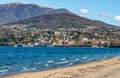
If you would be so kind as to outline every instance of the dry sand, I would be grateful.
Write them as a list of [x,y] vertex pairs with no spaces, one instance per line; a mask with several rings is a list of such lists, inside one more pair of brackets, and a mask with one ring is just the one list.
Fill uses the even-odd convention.
[[120,78],[120,57],[116,57],[114,58],[106,59],[99,61],[89,63],[83,64],[78,65],[69,67],[56,69],[48,70],[40,72],[36,72],[24,73],[12,75],[3,77],[0,77],[1,78]]

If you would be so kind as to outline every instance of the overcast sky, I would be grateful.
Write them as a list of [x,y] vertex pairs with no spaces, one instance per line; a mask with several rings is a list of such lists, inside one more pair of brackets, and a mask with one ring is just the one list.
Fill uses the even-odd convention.
[[73,12],[74,13],[75,13],[84,17],[89,18],[95,20],[101,20],[107,23],[113,24],[115,25],[119,25],[120,27],[120,9],[119,4],[120,6],[120,0],[0,0],[0,4],[3,4],[11,2],[15,2],[30,3],[35,3],[42,6],[45,6],[53,8],[65,8]]

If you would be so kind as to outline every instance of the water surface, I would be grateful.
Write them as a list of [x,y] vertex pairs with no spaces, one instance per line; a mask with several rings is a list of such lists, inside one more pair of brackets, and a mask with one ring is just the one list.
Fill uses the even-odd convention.
[[110,57],[120,56],[120,48],[73,48],[55,47],[0,47],[0,76],[12,74],[24,72],[37,71],[39,71],[49,69],[63,67],[69,66],[77,64],[86,63],[84,62],[89,62],[106,58],[112,58]]

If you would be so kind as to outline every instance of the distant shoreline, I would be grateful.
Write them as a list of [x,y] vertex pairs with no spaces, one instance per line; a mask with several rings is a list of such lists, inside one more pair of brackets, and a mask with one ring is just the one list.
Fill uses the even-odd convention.
[[20,45],[16,46],[12,45],[0,45],[2,48],[2,46],[5,47],[10,47],[8,46],[13,47],[63,47],[67,48],[71,47],[84,48],[120,48],[120,46],[112,46],[106,47],[104,46],[105,47],[101,46],[103,47],[99,46],[98,47],[86,46],[55,46],[43,45],[33,46],[35,45],[28,46],[30,45],[24,45],[26,46]]
[[[7,76],[4,76],[0,77],[1,78],[39,78],[37,77],[44,78],[64,78],[62,77],[67,78],[84,78],[82,77],[87,78],[107,78],[105,77],[110,78],[120,78],[120,74],[119,76],[120,70],[119,71],[120,67],[120,57],[113,57],[115,58],[110,58],[106,59],[93,62],[82,64],[77,65],[69,67],[63,68],[54,69],[37,72],[24,73],[11,75]],[[111,73],[113,74],[110,74]]]

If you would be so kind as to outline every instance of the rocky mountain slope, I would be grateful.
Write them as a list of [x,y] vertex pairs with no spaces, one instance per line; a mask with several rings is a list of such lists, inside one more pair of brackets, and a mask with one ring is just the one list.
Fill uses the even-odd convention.
[[6,24],[11,26],[14,25],[18,25],[22,24],[20,25],[25,25],[29,27],[42,28],[42,29],[45,28],[43,29],[50,28],[54,29],[59,28],[83,28],[88,27],[86,28],[91,27],[103,28],[108,27],[117,27],[109,24],[107,24],[105,23],[100,21],[92,20],[82,17],[80,17],[80,16],[67,13],[59,13],[55,14],[51,14],[38,16],[33,18],[27,19],[20,21],[12,23]]
[[29,4],[27,4],[16,2],[12,2],[14,3],[2,4],[0,6],[0,25],[8,23],[17,21],[30,18],[40,15],[50,14],[59,13],[70,13],[68,10],[64,9],[55,9],[47,7],[40,6],[33,3]]

